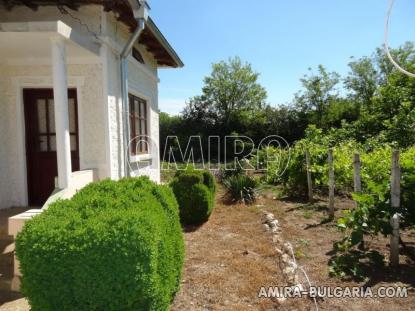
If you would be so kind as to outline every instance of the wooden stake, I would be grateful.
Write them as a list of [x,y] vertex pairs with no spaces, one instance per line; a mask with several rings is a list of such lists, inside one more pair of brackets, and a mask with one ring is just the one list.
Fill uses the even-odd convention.
[[306,161],[307,180],[308,188],[308,196],[309,202],[313,202],[313,196],[312,181],[311,172],[310,155],[308,149],[305,153]]
[[399,216],[396,212],[392,217],[391,219],[392,233],[390,237],[390,264],[393,268],[399,265]]
[[328,152],[328,157],[329,177],[329,216],[330,218],[334,218],[334,190],[335,184],[334,175],[333,156],[333,149],[330,148]]
[[[401,176],[399,161],[399,150],[394,150],[392,155],[391,178],[391,205],[392,209],[396,210],[400,205],[400,174]],[[392,227],[392,233],[390,237],[390,264],[393,268],[399,265],[399,216],[396,212],[391,218],[390,222]]]

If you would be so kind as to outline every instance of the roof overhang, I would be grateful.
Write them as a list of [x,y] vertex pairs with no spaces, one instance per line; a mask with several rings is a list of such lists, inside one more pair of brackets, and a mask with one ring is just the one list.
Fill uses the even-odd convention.
[[[65,6],[73,10],[77,10],[81,6],[91,4],[102,5],[105,11],[112,11],[116,13],[119,20],[129,27],[130,31],[134,31],[137,26],[137,22],[134,17],[133,12],[128,0],[5,0],[1,2],[5,8],[11,10],[14,6],[23,5],[35,10],[40,6]],[[146,23],[146,27],[140,36],[139,43],[145,46],[150,53],[154,56],[159,67],[172,67],[174,68],[183,67],[184,65],[180,58],[150,17]]]

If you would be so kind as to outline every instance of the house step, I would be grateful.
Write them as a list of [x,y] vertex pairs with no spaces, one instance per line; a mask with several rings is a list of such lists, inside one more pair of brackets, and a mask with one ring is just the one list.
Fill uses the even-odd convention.
[[2,276],[4,275],[0,276],[0,297],[2,292],[19,292],[20,286],[20,279],[19,277],[7,276]]
[[13,311],[22,310],[29,310],[27,309],[16,309],[14,306],[6,308],[6,304],[10,302],[12,302],[23,297],[21,293],[17,292],[6,291],[0,290],[0,309],[3,310],[15,310]]

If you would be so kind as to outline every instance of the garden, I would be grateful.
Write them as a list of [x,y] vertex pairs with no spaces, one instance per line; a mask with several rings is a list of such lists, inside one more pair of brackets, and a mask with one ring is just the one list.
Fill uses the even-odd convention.
[[[33,310],[119,310],[121,305],[123,310],[318,310],[380,310],[410,310],[414,304],[415,268],[415,81],[401,74],[390,65],[383,51],[378,48],[372,56],[349,62],[350,73],[343,78],[320,65],[316,72],[311,71],[300,80],[302,87],[289,106],[272,107],[266,103],[266,91],[258,82],[259,74],[238,58],[214,64],[211,75],[205,78],[202,95],[191,98],[180,116],[160,115],[161,156],[164,161],[167,149],[180,163],[162,163],[162,186],[144,177],[94,183],[83,189],[71,199],[57,202],[41,215],[28,222],[16,240],[16,252],[21,264],[23,292]],[[292,298],[261,295],[262,288],[277,286],[307,290],[310,286],[351,287],[376,290],[382,287],[405,288],[409,296],[384,298],[312,297]],[[411,42],[391,52],[407,68],[415,67],[415,49]],[[209,137],[232,137],[231,145],[210,149]],[[201,146],[183,154],[179,144],[185,145],[197,134]],[[282,136],[287,144],[260,144],[269,135]],[[174,133],[178,140],[171,146],[167,137]],[[236,148],[243,148],[236,156],[228,156]]]
[[[390,180],[393,146],[359,144],[353,141],[332,146],[316,128],[310,127],[304,139],[297,142],[290,150],[271,147],[260,150],[246,162],[269,165],[268,170],[252,171],[225,168],[210,171],[182,163],[177,170],[163,171],[163,185],[156,185],[145,177],[124,179],[117,182],[108,180],[92,184],[77,193],[73,199],[55,203],[41,215],[28,222],[16,241],[16,250],[23,274],[22,291],[33,310],[119,310],[121,305],[126,310],[211,310],[332,309],[344,310],[348,308],[343,298],[304,298],[260,297],[261,288],[274,286],[301,287],[306,290],[309,285],[338,287],[359,286],[376,289],[382,286],[409,287],[409,298],[386,298],[355,299],[353,303],[357,309],[377,310],[381,306],[403,310],[414,301],[411,289],[414,283],[413,246],[415,242],[412,216],[414,169],[412,165],[413,147],[400,151],[402,202],[397,210],[390,207]],[[401,243],[398,267],[389,266],[390,216],[397,211],[401,216]],[[334,201],[334,218],[330,214],[328,150],[332,150],[335,182]],[[361,191],[354,193],[353,160],[357,151],[361,157]],[[289,159],[283,175],[272,168],[276,156]],[[313,196],[309,198],[307,175],[311,176]],[[310,158],[307,166],[306,151]],[[293,261],[296,266],[290,270]]]

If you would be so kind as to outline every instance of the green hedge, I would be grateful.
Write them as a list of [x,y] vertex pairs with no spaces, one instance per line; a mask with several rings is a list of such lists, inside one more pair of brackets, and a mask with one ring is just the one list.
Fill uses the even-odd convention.
[[190,170],[178,171],[175,177],[171,183],[171,186],[179,204],[180,218],[183,224],[197,225],[206,221],[209,217],[214,207],[214,197],[216,189],[216,185],[214,177],[210,172],[206,171]]
[[28,299],[33,310],[167,310],[175,293],[179,287],[184,257],[184,246],[182,230],[179,221],[178,206],[170,187],[153,184],[146,177],[121,180],[117,182],[108,180],[89,185],[81,191],[71,200],[60,201],[54,204],[47,210],[27,223],[16,239],[16,252],[23,275],[22,282],[22,292]]

